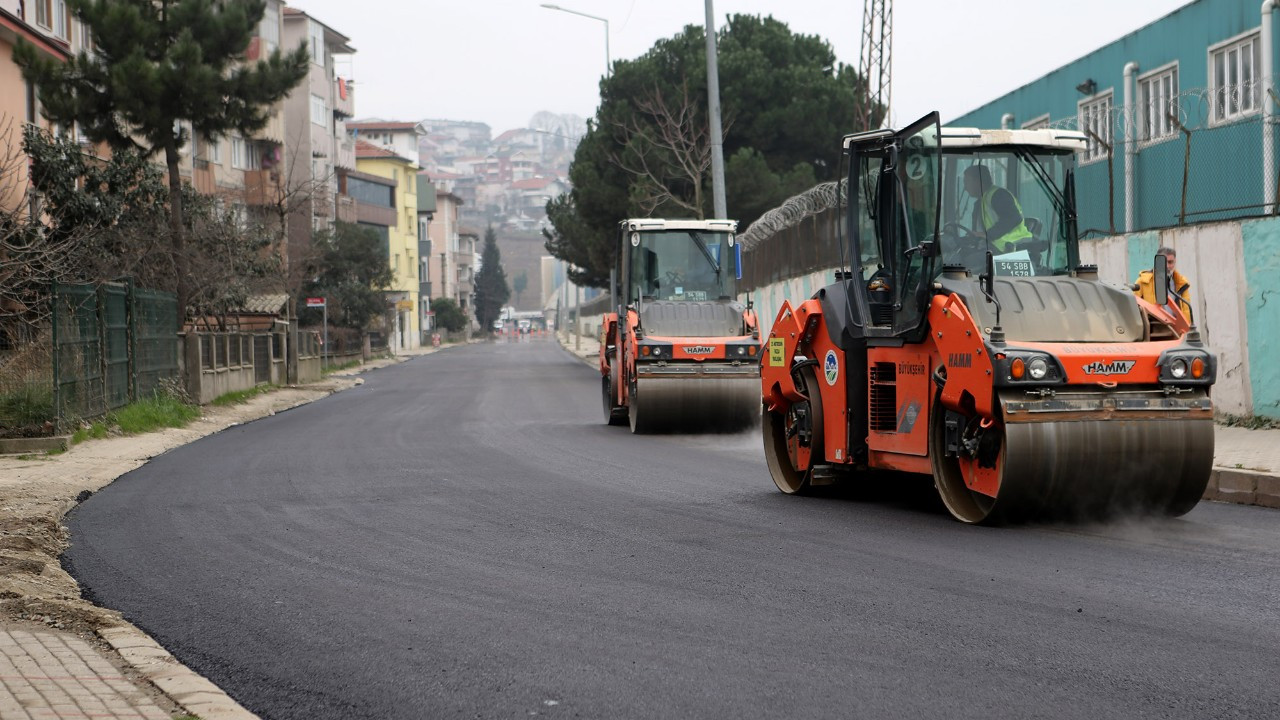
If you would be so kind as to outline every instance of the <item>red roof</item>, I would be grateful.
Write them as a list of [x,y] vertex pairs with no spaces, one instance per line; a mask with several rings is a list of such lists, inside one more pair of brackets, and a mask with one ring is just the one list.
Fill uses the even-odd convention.
[[388,149],[380,147],[366,141],[357,139],[356,144],[356,158],[383,158],[387,157],[401,159],[399,155]]
[[514,189],[530,189],[537,190],[544,189],[556,181],[554,178],[548,178],[543,177],[539,178],[532,178],[516,181],[509,186]]
[[69,47],[65,42],[52,40],[39,33],[17,16],[0,8],[0,25],[9,30],[19,37],[31,43],[41,50],[58,60],[64,61],[70,57]]
[[366,130],[413,130],[418,124],[414,122],[347,122],[345,126],[349,129]]
[[519,128],[506,131],[501,134],[492,141],[495,143],[502,143],[514,137],[518,134],[532,132],[526,128]]

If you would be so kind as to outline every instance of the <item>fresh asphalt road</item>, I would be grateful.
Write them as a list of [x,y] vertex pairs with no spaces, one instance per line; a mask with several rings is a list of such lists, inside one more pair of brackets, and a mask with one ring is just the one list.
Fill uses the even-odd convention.
[[749,718],[936,717],[1211,718],[1280,716],[1280,514],[1261,509],[1205,503],[1180,520],[1131,520],[1102,527],[970,528],[948,519],[924,485],[895,479],[900,491],[858,489],[816,498],[785,497],[772,488],[755,433],[735,436],[637,436],[602,423],[596,372],[548,341],[457,347],[367,374],[365,385],[278,415],[233,428],[159,457],[85,501],[70,517],[69,567],[96,602],[122,611],[182,660],[264,718]]

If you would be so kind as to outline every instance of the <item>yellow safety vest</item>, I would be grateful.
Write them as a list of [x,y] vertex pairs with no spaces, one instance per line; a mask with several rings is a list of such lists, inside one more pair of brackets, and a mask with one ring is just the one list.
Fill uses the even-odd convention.
[[[1024,220],[1020,220],[1016,226],[999,238],[988,238],[996,249],[1003,253],[1012,250],[1012,245],[1022,240],[1034,237],[1026,226]],[[983,228],[985,232],[995,225],[999,218],[991,207],[991,201],[995,193],[1001,188],[993,186],[983,194],[981,203]],[[1016,197],[1009,193],[1021,219],[1022,215],[1021,207]]]

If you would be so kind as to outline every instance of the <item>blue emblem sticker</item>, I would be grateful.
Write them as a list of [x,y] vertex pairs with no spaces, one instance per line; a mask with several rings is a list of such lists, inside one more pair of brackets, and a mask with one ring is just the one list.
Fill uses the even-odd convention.
[[839,366],[836,353],[832,350],[828,350],[825,356],[823,367],[826,381],[829,386],[833,386],[837,382],[839,375]]

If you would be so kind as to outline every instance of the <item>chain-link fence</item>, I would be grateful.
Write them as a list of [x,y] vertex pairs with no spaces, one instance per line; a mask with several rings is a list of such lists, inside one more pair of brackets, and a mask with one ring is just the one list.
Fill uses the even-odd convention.
[[1263,102],[1278,108],[1275,92],[1263,93],[1257,85],[1240,86],[1231,92],[1200,89],[1172,93],[1170,85],[1160,87],[1145,80],[1138,88],[1139,99],[1130,106],[1113,106],[1109,96],[1082,104],[1079,115],[1050,122],[1049,127],[1083,131],[1089,138],[1089,149],[1080,155],[1076,178],[1079,228],[1083,236],[1108,235],[1126,231],[1130,212],[1134,230],[1147,230],[1198,222],[1265,215],[1275,210],[1276,197],[1267,198],[1263,180]]
[[97,417],[153,392],[162,380],[178,375],[177,299],[171,294],[136,289],[130,284],[111,283],[100,285],[57,285],[53,293],[51,365],[52,420],[64,422]]

